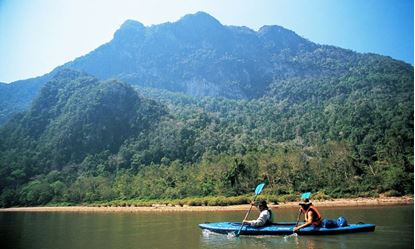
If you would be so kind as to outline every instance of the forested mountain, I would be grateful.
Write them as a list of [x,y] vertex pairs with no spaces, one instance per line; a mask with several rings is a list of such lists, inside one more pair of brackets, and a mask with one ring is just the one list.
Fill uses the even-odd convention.
[[[269,96],[250,100],[235,100],[213,97],[198,98],[165,90],[137,87],[138,94],[128,85],[115,81],[100,81],[93,77],[75,71],[65,70],[60,72],[45,85],[28,112],[18,115],[0,130],[0,180],[2,192],[0,199],[2,206],[44,204],[50,202],[91,202],[123,199],[182,198],[186,197],[220,195],[231,196],[245,194],[259,181],[265,181],[268,185],[266,192],[273,195],[291,194],[300,191],[311,191],[333,196],[364,195],[372,196],[380,193],[407,194],[413,192],[413,106],[413,91],[405,80],[394,82],[375,74],[368,74],[369,79],[377,78],[376,88],[366,86],[366,77],[349,78],[347,82],[293,82],[272,87]],[[400,91],[391,91],[390,84]]]
[[207,14],[201,12],[181,18],[178,22],[146,27],[135,21],[126,21],[115,34],[113,40],[88,54],[64,65],[41,77],[0,86],[1,117],[5,122],[13,112],[21,111],[0,128],[0,206],[35,205],[57,202],[78,203],[129,199],[180,198],[199,196],[234,196],[249,193],[259,180],[267,183],[266,193],[273,195],[293,194],[302,191],[311,191],[333,196],[394,194],[413,194],[413,66],[376,54],[361,54],[339,48],[312,43],[290,31],[278,26],[265,26],[257,32],[244,27],[224,26]]
[[227,26],[223,25],[216,19],[204,12],[187,15],[175,22],[146,27],[137,21],[128,20],[116,31],[112,40],[86,55],[60,66],[50,73],[38,78],[15,82],[6,87],[0,85],[0,122],[4,122],[10,118],[12,114],[29,108],[31,101],[42,85],[62,68],[73,68],[90,74],[100,79],[117,79],[133,85],[151,87],[184,93],[193,96],[212,96],[236,99],[250,99],[264,96],[270,89],[269,85],[298,80],[331,80],[349,76],[351,72],[365,73],[365,70],[370,69],[372,64],[379,63],[380,69],[394,67],[401,71],[412,71],[412,67],[408,64],[378,55],[362,54],[336,47],[316,44],[303,38],[292,31],[279,26],[264,26],[257,31],[245,27]]

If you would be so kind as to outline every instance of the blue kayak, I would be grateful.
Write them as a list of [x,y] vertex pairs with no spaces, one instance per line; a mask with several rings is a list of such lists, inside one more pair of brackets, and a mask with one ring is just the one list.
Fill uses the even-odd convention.
[[[345,226],[341,227],[326,228],[322,227],[315,227],[311,226],[303,228],[296,232],[297,234],[302,235],[328,235],[349,233],[364,232],[372,232],[376,229],[374,224],[366,224],[360,223],[358,224],[349,224]],[[293,234],[293,229],[296,223],[294,222],[281,222],[262,227],[253,227],[248,225],[244,225],[240,233],[242,235],[286,235]],[[226,234],[238,231],[241,225],[241,222],[218,222],[216,223],[211,223],[199,224],[199,227],[216,233]]]

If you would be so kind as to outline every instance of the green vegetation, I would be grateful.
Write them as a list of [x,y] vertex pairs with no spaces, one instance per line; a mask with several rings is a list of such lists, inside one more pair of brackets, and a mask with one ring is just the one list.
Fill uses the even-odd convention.
[[[316,198],[387,195],[396,196],[413,193],[414,172],[413,137],[414,131],[413,66],[381,55],[356,53],[352,51],[313,43],[280,26],[265,26],[256,32],[244,27],[224,26],[206,13],[200,12],[185,17],[176,22],[147,27],[135,21],[127,21],[115,34],[113,40],[88,54],[64,65],[41,77],[17,82],[9,85],[0,84],[0,152],[0,206],[93,203],[112,205],[148,205],[155,202],[190,205],[222,205],[247,202],[247,196],[261,180],[267,184],[264,194],[268,200],[279,201],[294,199],[302,191],[313,191]],[[64,68],[76,68],[108,81],[100,81],[94,77]]]
[[148,205],[155,202],[174,205],[222,205],[246,203],[258,182],[263,181],[268,185],[263,194],[270,201],[293,200],[299,192],[312,191],[319,198],[358,196],[376,196],[381,193],[391,196],[413,193],[413,70],[409,74],[403,66],[372,60],[371,70],[354,69],[344,78],[277,81],[270,85],[268,95],[258,99],[246,100],[233,100],[222,98],[198,98],[154,89],[138,88],[139,95],[131,86],[115,81],[100,81],[90,76],[67,70],[62,72],[46,84],[28,112],[18,115],[0,129],[0,205],[4,207],[19,205],[45,205],[49,203],[94,203],[98,205]]

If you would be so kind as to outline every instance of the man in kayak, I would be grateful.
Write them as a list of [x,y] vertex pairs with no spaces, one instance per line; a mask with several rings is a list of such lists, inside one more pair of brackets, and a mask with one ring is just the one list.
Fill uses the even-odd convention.
[[304,198],[302,202],[299,203],[300,207],[301,205],[300,212],[305,214],[305,223],[299,226],[294,227],[293,231],[295,232],[304,227],[310,226],[311,225],[315,227],[316,227],[320,226],[322,218],[322,217],[317,208],[312,205],[308,198]]
[[258,219],[249,221],[247,220],[243,220],[243,224],[250,225],[250,226],[259,227],[269,225],[273,223],[273,214],[271,210],[267,205],[266,201],[262,199],[258,201],[258,203],[257,207],[260,212]]

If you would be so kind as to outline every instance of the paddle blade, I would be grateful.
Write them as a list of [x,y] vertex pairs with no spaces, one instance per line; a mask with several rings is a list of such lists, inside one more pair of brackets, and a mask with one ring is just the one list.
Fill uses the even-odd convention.
[[307,193],[303,193],[301,196],[301,199],[310,199],[311,195],[311,192],[305,192]]
[[265,185],[265,183],[262,183],[258,185],[255,190],[255,195],[259,195],[262,191]]

